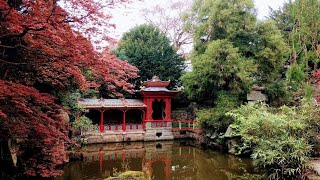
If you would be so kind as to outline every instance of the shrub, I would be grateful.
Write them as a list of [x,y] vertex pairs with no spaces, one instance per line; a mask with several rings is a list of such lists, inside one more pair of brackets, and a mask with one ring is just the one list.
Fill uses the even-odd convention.
[[220,133],[224,133],[227,129],[229,125],[233,122],[233,119],[225,115],[227,112],[237,107],[239,103],[238,102],[238,98],[235,96],[229,93],[223,91],[218,94],[217,102],[216,100],[215,104],[215,108],[204,109],[198,112],[197,113],[197,122],[201,123],[201,125],[206,127],[207,128],[213,128],[213,130]]
[[292,64],[288,70],[286,74],[287,81],[290,88],[294,91],[295,91],[301,88],[301,85],[305,82],[306,76],[304,70],[305,69],[297,64]]
[[87,128],[92,125],[92,121],[87,117],[85,116],[81,116],[80,118],[72,123],[73,127],[78,128]]
[[237,149],[239,155],[253,150],[252,157],[257,168],[265,170],[269,176],[269,178],[276,179],[295,179],[301,177],[303,169],[312,151],[312,147],[311,145],[313,137],[320,127],[316,117],[319,117],[319,110],[316,108],[308,106],[297,108],[290,108],[285,106],[275,109],[270,108],[265,105],[249,104],[227,113],[227,116],[234,118],[234,123],[231,125],[234,130],[233,135],[241,137],[242,142]]
[[70,114],[69,113],[70,120],[71,122],[75,121],[77,115],[79,110],[79,106],[77,101],[80,96],[80,94],[78,93],[69,93],[65,94],[59,94],[59,98],[60,96],[62,106],[68,110]]
[[272,105],[279,106],[283,105],[288,103],[289,92],[287,86],[284,81],[281,81],[279,80],[266,86],[266,93],[268,97],[268,103]]

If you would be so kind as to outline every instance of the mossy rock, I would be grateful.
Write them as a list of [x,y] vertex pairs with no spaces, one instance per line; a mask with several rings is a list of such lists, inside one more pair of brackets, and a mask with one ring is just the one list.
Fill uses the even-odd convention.
[[127,171],[123,173],[122,173],[117,177],[109,177],[105,180],[147,180],[151,178],[148,178],[144,172],[138,171]]

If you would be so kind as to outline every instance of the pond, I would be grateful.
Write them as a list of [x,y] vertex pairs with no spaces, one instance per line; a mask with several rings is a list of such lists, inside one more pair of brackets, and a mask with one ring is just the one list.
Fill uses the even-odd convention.
[[64,168],[64,174],[60,177],[54,178],[57,180],[101,179],[118,176],[120,174],[127,171],[141,171],[148,179],[161,180],[177,179],[186,180],[214,180],[237,179],[241,178],[250,179],[256,179],[260,176],[255,173],[250,159],[237,157],[213,151],[203,149],[192,146],[189,142],[166,141],[164,142],[144,142],[118,143],[103,145],[92,145],[83,147],[79,150],[83,155],[83,160],[70,162]]

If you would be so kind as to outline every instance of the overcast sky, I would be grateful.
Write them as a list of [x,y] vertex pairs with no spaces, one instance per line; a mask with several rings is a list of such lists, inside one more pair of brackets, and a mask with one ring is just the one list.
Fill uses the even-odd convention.
[[[141,11],[142,9],[155,6],[157,4],[166,4],[171,0],[142,0],[144,1],[140,1],[132,3],[128,5],[116,7],[116,8],[107,11],[113,15],[113,17],[112,22],[115,23],[117,28],[111,32],[113,38],[120,39],[122,34],[127,31],[133,27],[137,25],[142,24],[145,22],[142,15]],[[254,0],[255,2],[255,6],[257,10],[259,20],[260,19],[262,19],[268,16],[269,10],[269,6],[274,9],[276,9],[282,6],[284,2],[286,2],[289,0]]]

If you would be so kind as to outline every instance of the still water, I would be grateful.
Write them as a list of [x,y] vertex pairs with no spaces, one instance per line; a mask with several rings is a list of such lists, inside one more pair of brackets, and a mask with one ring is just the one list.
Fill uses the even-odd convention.
[[55,180],[69,180],[92,179],[104,179],[109,177],[116,176],[126,171],[139,171],[144,173],[149,179],[160,180],[167,180],[171,179],[184,180],[218,180],[241,179],[258,179],[258,175],[254,172],[251,159],[241,158],[209,150],[205,150],[192,146],[187,142],[166,141],[164,142],[141,142],[86,146],[78,150],[83,153],[83,160],[71,162],[64,167],[64,174]]

